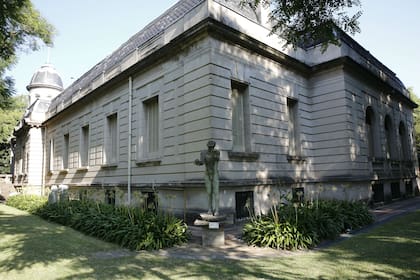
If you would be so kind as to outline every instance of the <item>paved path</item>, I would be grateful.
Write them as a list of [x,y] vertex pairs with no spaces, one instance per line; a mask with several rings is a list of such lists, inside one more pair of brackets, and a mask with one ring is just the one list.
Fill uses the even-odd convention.
[[376,208],[372,210],[375,217],[375,221],[374,225],[387,221],[398,216],[413,212],[420,209],[420,196],[412,198],[398,201],[393,203],[384,205]]
[[[303,251],[291,252],[290,251],[276,250],[269,248],[250,247],[240,239],[241,231],[241,226],[237,227],[228,227],[226,230],[226,239],[225,246],[218,248],[204,247],[200,245],[200,239],[199,232],[193,230],[193,238],[190,243],[164,250],[159,250],[156,254],[163,256],[187,259],[200,259],[204,260],[215,259],[241,259],[268,258],[299,254],[305,253]],[[385,222],[397,217],[420,209],[420,197],[416,197],[405,200],[398,201],[372,209],[372,212],[375,217],[375,222],[370,226],[364,229],[351,234],[344,235],[338,241],[342,240],[360,233],[365,232]],[[336,243],[337,241],[327,242],[316,248],[321,249]]]

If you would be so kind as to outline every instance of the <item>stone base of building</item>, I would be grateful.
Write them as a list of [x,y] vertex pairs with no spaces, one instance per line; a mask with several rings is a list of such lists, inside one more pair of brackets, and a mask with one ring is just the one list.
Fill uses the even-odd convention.
[[[344,177],[342,181],[307,181],[286,183],[272,182],[265,183],[251,182],[233,182],[220,185],[220,196],[219,207],[221,212],[225,214],[227,218],[226,222],[231,224],[248,218],[252,215],[256,215],[269,213],[272,206],[296,199],[313,202],[322,199],[332,199],[356,201],[361,200],[371,204],[390,202],[397,199],[413,196],[418,192],[418,186],[415,178],[390,178],[378,180],[348,180]],[[207,211],[208,197],[203,183],[192,186],[179,184],[176,186],[155,184],[153,188],[140,186],[131,188],[131,205],[153,209],[159,209],[173,214],[190,224],[200,217],[200,213]],[[69,185],[69,193],[70,199],[80,199],[87,198],[106,203],[118,205],[124,205],[128,204],[127,186],[122,185],[114,186],[85,186]]]
[[17,193],[28,195],[36,195],[40,196],[43,195],[43,188],[40,186],[34,186],[24,185],[22,186],[15,186],[15,189]]

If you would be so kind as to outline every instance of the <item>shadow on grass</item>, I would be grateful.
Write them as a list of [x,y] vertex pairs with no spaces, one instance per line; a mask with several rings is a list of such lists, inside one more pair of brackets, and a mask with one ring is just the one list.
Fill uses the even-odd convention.
[[0,235],[2,239],[0,246],[0,251],[7,254],[8,258],[4,260],[0,263],[0,267],[4,270],[8,271],[15,270],[20,270],[30,266],[36,262],[40,262],[46,264],[59,258],[62,254],[60,246],[60,242],[57,242],[66,230],[64,228],[47,225],[38,218],[30,215],[23,212],[16,214],[17,210],[12,212],[5,212],[2,207],[0,210]]
[[[239,278],[253,277],[258,278],[272,278],[268,272],[240,261],[224,260],[201,261],[158,256],[156,252],[132,252],[119,247],[84,235],[66,227],[47,222],[37,217],[6,206],[0,205],[0,251],[5,254],[5,258],[0,258],[0,266],[4,272],[12,272],[25,270],[30,271],[32,266],[41,264],[47,272],[53,267],[64,263],[63,274],[50,275],[55,279],[84,279],[88,278],[101,279],[112,279],[123,278],[144,279],[155,278],[162,279],[210,277]],[[28,272],[27,278],[32,278],[32,274]],[[56,267],[51,271],[57,271]]]
[[[332,247],[322,250],[318,258],[320,263],[328,263],[337,267],[343,267],[351,265],[350,269],[354,275],[364,275],[363,279],[420,279],[420,210],[389,222],[362,234],[353,237]],[[320,279],[329,279],[329,275],[323,275]]]
[[[367,279],[420,279],[418,266],[420,259],[420,211],[400,218],[375,229],[365,234],[358,235],[328,248],[317,251],[304,252],[273,258],[238,260],[224,259],[196,260],[193,253],[180,258],[178,253],[168,257],[159,256],[157,252],[131,252],[114,245],[84,235],[65,227],[49,223],[39,218],[0,204],[0,250],[5,257],[0,256],[0,270],[10,272],[28,269],[27,279],[32,277],[31,266],[42,264],[47,273],[53,273],[61,268],[50,271],[51,267],[63,265],[63,274],[53,275],[52,279],[120,279],[231,279]],[[220,250],[205,248],[203,254],[210,257],[220,254]],[[239,248],[231,248],[239,254]]]
[[[110,267],[108,260],[103,263],[96,262],[96,266],[92,267],[94,271],[76,275],[78,277],[70,276],[59,279],[73,279],[78,278],[83,279],[87,278],[104,279],[116,279],[120,278],[137,279],[199,279],[203,278],[208,279],[276,279],[273,274],[261,267],[242,261],[227,260],[199,261],[194,260],[170,259],[159,257],[149,256],[140,256],[128,260],[122,259],[115,260]],[[77,270],[92,265],[89,263],[81,262],[73,267]],[[290,274],[287,278],[294,278],[294,274]]]

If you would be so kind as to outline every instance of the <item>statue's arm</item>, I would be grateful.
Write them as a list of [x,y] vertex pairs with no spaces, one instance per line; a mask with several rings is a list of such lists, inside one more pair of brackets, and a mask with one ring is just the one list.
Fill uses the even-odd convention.
[[216,154],[215,152],[215,157],[218,162],[220,158],[220,151],[219,150],[215,150]]
[[203,165],[204,163],[204,154],[202,151],[200,154],[200,159],[196,159],[194,163],[197,165]]

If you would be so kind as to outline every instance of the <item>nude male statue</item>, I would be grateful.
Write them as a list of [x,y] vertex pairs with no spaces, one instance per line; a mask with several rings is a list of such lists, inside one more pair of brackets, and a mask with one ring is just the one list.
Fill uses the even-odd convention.
[[216,142],[212,141],[208,141],[207,145],[208,149],[200,152],[200,159],[196,159],[195,162],[196,165],[205,165],[205,183],[206,189],[208,196],[208,202],[209,208],[208,213],[215,216],[219,216],[219,185],[218,164],[220,157],[220,151],[215,149]]

